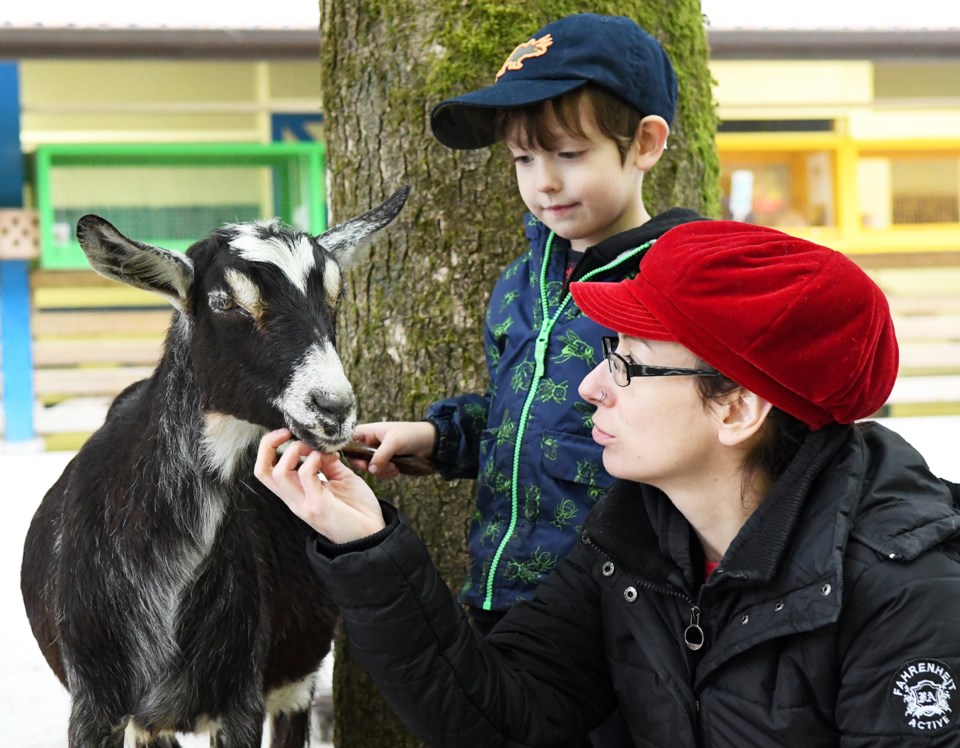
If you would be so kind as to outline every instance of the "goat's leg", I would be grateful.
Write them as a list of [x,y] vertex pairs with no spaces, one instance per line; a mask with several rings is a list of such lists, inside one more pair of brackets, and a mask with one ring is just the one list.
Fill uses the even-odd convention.
[[68,729],[68,748],[123,748],[127,721],[126,717],[110,719],[92,705],[74,696],[72,701]]
[[134,748],[182,748],[180,743],[173,735],[162,735],[154,738],[145,743],[137,741]]
[[309,731],[309,711],[297,711],[295,712],[285,712],[271,716],[271,737],[270,748],[304,748],[308,745]]
[[242,713],[234,712],[227,715],[221,715],[219,728],[211,735],[210,744],[211,748],[261,748],[263,735],[263,712],[255,713]]

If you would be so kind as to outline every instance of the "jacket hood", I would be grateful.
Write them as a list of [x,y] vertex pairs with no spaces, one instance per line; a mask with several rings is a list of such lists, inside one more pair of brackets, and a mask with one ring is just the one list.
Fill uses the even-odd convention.
[[652,218],[640,226],[610,237],[585,251],[570,275],[569,282],[577,281],[590,271],[614,260],[623,253],[658,238],[670,229],[689,222],[707,220],[693,210],[682,208],[672,208]]
[[[587,273],[612,261],[625,252],[658,238],[671,228],[694,221],[709,220],[693,210],[682,208],[672,208],[653,217],[642,225],[612,236],[589,248],[583,253],[571,274],[568,282],[579,280]],[[531,214],[527,214],[525,235],[534,247],[543,245],[551,231]],[[568,248],[570,243],[565,239],[557,237],[554,246]]]
[[851,533],[853,537],[889,558],[914,559],[926,550],[960,534],[960,509],[953,491],[955,486],[933,475],[920,453],[898,434],[875,422],[866,422],[860,427],[865,465],[863,495]]

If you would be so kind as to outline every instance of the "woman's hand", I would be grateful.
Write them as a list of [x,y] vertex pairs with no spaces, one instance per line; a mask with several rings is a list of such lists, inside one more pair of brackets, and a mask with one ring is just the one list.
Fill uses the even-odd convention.
[[279,446],[290,439],[292,435],[288,429],[281,429],[267,434],[261,439],[254,470],[255,477],[287,504],[293,513],[333,543],[341,544],[374,534],[386,526],[376,497],[368,485],[341,462],[338,454],[316,452],[303,442],[292,441],[278,458],[277,451]]

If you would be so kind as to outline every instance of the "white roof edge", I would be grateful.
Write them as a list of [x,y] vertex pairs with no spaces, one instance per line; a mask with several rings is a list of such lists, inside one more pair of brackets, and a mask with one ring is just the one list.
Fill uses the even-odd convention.
[[[10,29],[193,30],[219,31],[234,30],[317,30],[320,22],[318,5],[308,0],[275,0],[244,5],[241,12],[231,12],[218,3],[199,3],[194,0],[167,0],[157,3],[133,2],[129,0],[85,0],[81,3],[62,0],[36,0],[32,2],[5,2],[0,28]],[[715,31],[734,31],[841,30],[849,31],[936,30],[960,29],[960,3],[937,0],[912,0],[908,3],[881,3],[874,0],[805,0],[801,3],[774,3],[767,0],[701,0],[701,10],[708,27]]]
[[[228,29],[11,29],[0,26],[0,59],[95,58],[272,59],[317,59],[320,47],[319,30]],[[712,30],[708,32],[711,59],[960,59],[960,30],[893,32]]]

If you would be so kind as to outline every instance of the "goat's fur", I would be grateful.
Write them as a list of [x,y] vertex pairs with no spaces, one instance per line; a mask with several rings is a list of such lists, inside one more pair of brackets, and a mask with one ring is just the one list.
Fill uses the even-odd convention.
[[356,422],[355,398],[335,349],[335,311],[343,286],[342,270],[353,261],[356,248],[395,218],[407,196],[404,188],[378,208],[314,237],[273,222],[227,225],[182,254],[132,241],[100,217],[86,216],[79,221],[77,235],[92,267],[107,277],[161,294],[176,308],[155,374],[126,388],[112,403],[103,426],[91,436],[43,499],[26,537],[20,581],[28,618],[45,659],[70,693],[69,748],[122,748],[125,737],[138,748],[175,748],[177,732],[208,732],[217,748],[260,748],[265,718],[270,717],[273,748],[301,748],[306,745],[315,674],[330,645],[336,614],[303,557],[309,530],[251,475],[259,438],[268,430],[285,426],[316,448],[335,452],[349,440]]

